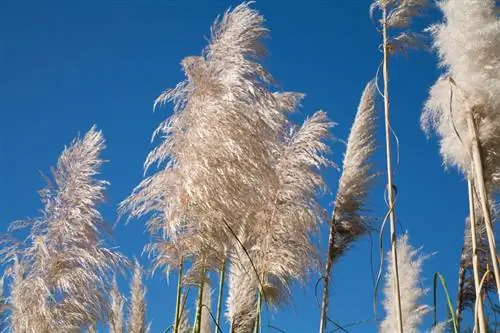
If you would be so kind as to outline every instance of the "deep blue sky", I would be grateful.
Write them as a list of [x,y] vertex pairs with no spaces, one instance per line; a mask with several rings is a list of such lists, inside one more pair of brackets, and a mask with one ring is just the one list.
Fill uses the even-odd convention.
[[[156,125],[171,113],[170,105],[152,113],[152,102],[163,89],[175,86],[182,77],[179,63],[184,56],[199,54],[215,17],[238,1],[166,0],[109,0],[47,1],[9,0],[0,2],[0,118],[0,232],[13,220],[36,215],[41,207],[37,191],[45,185],[39,171],[47,173],[66,144],[96,123],[108,140],[104,158],[111,161],[104,166],[102,177],[111,182],[103,212],[110,223],[116,220],[115,207],[141,179],[143,161],[151,148],[150,137]],[[301,111],[304,116],[318,109],[324,109],[338,125],[332,133],[340,139],[346,138],[363,86],[374,76],[381,56],[378,50],[379,36],[368,16],[369,0],[282,0],[262,1],[252,5],[265,15],[272,37],[266,41],[270,52],[264,63],[284,89],[307,93]],[[438,75],[435,54],[414,51],[408,58],[399,55],[391,64],[391,101],[393,125],[400,139],[400,162],[395,179],[399,194],[397,209],[401,227],[410,232],[410,241],[428,253],[437,253],[425,263],[424,285],[432,289],[432,274],[438,270],[447,278],[450,291],[455,295],[457,271],[465,217],[467,213],[466,185],[456,171],[443,172],[435,140],[427,140],[419,127],[421,108],[430,86]],[[369,238],[364,238],[334,269],[331,317],[343,325],[362,320],[373,320]],[[313,289],[317,276],[313,276],[305,288],[294,287],[293,305],[268,317],[272,324],[290,333],[317,332],[319,316]],[[152,333],[161,332],[171,321],[174,308],[175,277],[170,279],[170,284],[159,274],[148,280],[148,320],[152,321]],[[128,257],[138,256],[148,239],[141,221],[134,221],[127,225],[117,224],[114,241]],[[384,216],[383,176],[374,190],[368,206],[370,214],[380,219]],[[376,332],[375,324],[353,326],[348,332]],[[343,151],[342,143],[333,146],[335,162],[341,163]],[[328,181],[333,193],[336,189],[338,172],[328,172]],[[376,159],[378,170],[384,171],[384,156],[381,148]],[[325,248],[326,237],[322,237],[321,248]],[[431,15],[418,26],[429,23]],[[445,310],[442,305],[438,311],[444,316]]]

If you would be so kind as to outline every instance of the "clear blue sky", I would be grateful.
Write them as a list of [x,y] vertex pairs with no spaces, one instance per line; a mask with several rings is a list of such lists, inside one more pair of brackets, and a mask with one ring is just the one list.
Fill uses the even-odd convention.
[[[37,215],[41,206],[37,192],[45,185],[39,171],[47,173],[64,147],[78,132],[83,133],[96,123],[108,140],[104,158],[109,160],[101,176],[111,182],[107,202],[101,210],[112,224],[116,219],[115,208],[141,179],[143,161],[151,148],[150,137],[157,124],[171,113],[170,105],[152,113],[152,101],[165,88],[173,87],[182,77],[179,63],[184,56],[200,54],[214,17],[238,1],[208,0],[44,0],[5,0],[0,2],[0,231],[4,231],[11,220]],[[264,63],[284,89],[307,93],[301,111],[304,116],[318,109],[324,109],[338,125],[333,132],[340,139],[346,138],[363,86],[374,76],[381,56],[378,50],[379,36],[368,16],[369,0],[262,0],[253,5],[265,15],[272,37],[266,41],[270,52]],[[432,274],[438,270],[447,278],[450,291],[455,295],[457,274],[464,222],[467,212],[466,185],[456,171],[443,171],[435,140],[426,139],[419,127],[421,108],[430,86],[438,75],[435,54],[414,51],[408,59],[400,55],[391,64],[391,96],[394,127],[400,139],[400,161],[395,179],[399,194],[397,209],[401,228],[409,230],[411,243],[435,255],[426,262],[424,284],[432,289]],[[369,238],[364,238],[334,269],[331,317],[344,325],[359,320],[373,320]],[[293,305],[264,319],[289,333],[317,332],[319,316],[313,289],[317,276],[313,276],[305,288],[294,287]],[[148,279],[148,320],[152,321],[152,333],[160,332],[171,322],[174,308],[175,278],[171,277],[169,286],[161,275]],[[138,256],[148,239],[141,220],[117,224],[114,241],[127,256]],[[382,175],[368,205],[370,213],[380,220],[385,212]],[[352,326],[348,332],[376,332],[376,324]],[[341,163],[344,147],[338,143],[333,146],[335,162]],[[337,172],[328,172],[328,182],[335,193],[338,176]],[[378,171],[384,170],[384,156],[381,148],[376,159]],[[429,15],[418,27],[425,26],[434,15]],[[439,313],[446,314],[442,299]],[[321,240],[321,248],[326,248],[325,235]]]

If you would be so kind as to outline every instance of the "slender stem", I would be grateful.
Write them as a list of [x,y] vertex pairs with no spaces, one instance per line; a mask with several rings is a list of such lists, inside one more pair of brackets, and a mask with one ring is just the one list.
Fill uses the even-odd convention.
[[219,288],[218,295],[217,307],[216,322],[215,329],[214,333],[218,333],[218,328],[220,323],[220,319],[222,306],[222,300],[225,277],[226,259],[224,259],[221,269],[220,274]]
[[260,333],[261,329],[261,320],[262,302],[262,298],[261,293],[259,290],[257,297],[257,314],[255,323],[253,333]]
[[497,256],[495,236],[493,231],[488,196],[484,178],[482,161],[480,148],[480,144],[476,127],[472,111],[472,108],[467,117],[467,121],[469,132],[471,138],[474,178],[474,185],[477,185],[481,207],[486,229],[492,265],[493,266],[495,279],[499,301],[500,301],[500,271]]
[[394,210],[395,206],[393,189],[392,172],[391,142],[390,138],[391,132],[389,113],[389,97],[388,84],[389,80],[388,69],[389,47],[388,43],[387,20],[387,9],[384,5],[382,9],[383,41],[383,67],[384,89],[384,100],[385,122],[385,134],[387,173],[387,186],[389,205],[390,230],[391,242],[392,265],[394,281],[394,288],[398,322],[398,329],[399,333],[403,333],[403,326],[399,277],[397,256],[396,241],[395,214]]
[[183,262],[180,263],[178,274],[177,292],[176,299],[175,319],[174,326],[174,333],[178,333],[179,324],[180,312],[181,312],[180,305],[181,296],[182,282],[183,266]]
[[328,310],[329,296],[329,284],[331,271],[333,262],[334,252],[335,223],[335,214],[331,221],[329,237],[328,244],[328,250],[325,267],[325,270],[323,278],[324,279],[322,301],[321,310],[320,327],[319,332],[324,333],[326,329],[326,319]]
[[476,221],[474,201],[474,195],[473,186],[471,181],[469,178],[468,183],[469,209],[470,213],[470,226],[472,245],[472,257],[474,280],[475,289],[476,297],[476,301],[478,305],[478,311],[474,313],[475,320],[474,321],[474,325],[476,328],[479,322],[479,333],[487,333],[484,315],[483,305],[482,301],[480,284],[479,265],[477,253],[477,244]]
[[201,325],[201,321],[203,302],[203,295],[205,280],[205,271],[204,268],[200,274],[200,282],[198,296],[196,312],[195,320],[193,328],[193,333],[200,333]]

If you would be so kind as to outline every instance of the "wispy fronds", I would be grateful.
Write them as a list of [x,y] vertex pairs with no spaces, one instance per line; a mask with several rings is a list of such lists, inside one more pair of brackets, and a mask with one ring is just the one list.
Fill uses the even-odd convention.
[[375,176],[372,171],[370,159],[375,150],[375,140],[374,136],[376,115],[375,110],[375,82],[369,82],[364,89],[358,109],[349,136],[343,163],[343,171],[339,182],[339,186],[335,203],[334,214],[330,223],[329,239],[324,274],[323,296],[321,310],[320,332],[325,332],[329,298],[329,284],[331,271],[334,260],[340,257],[347,249],[352,242],[368,230],[365,219],[361,213],[371,183]]
[[[277,155],[275,171],[278,179],[277,186],[271,190],[276,194],[271,200],[256,216],[256,220],[246,238],[255,238],[255,243],[251,249],[252,258],[266,289],[285,292],[292,281],[303,281],[310,271],[317,268],[317,260],[315,247],[310,240],[311,235],[325,219],[326,214],[319,202],[320,195],[326,188],[320,172],[331,163],[326,156],[329,152],[328,145],[324,142],[330,137],[329,130],[334,124],[329,121],[325,112],[319,111],[306,119],[302,126],[292,128],[289,133],[285,135]],[[287,298],[288,293],[281,295],[274,295],[275,302],[280,303],[279,298]],[[255,285],[257,290],[262,286]]]
[[133,280],[131,286],[131,297],[128,314],[129,318],[127,326],[129,333],[147,333],[146,318],[146,299],[145,301],[146,290],[143,284],[143,274],[142,269],[138,261],[136,259],[133,276]]
[[[18,296],[25,307],[21,315],[27,332],[41,332],[70,331],[104,319],[109,307],[106,298],[110,283],[107,276],[126,260],[113,249],[106,247],[104,242],[108,228],[96,207],[104,200],[104,191],[108,182],[96,179],[103,161],[99,156],[104,147],[104,140],[100,131],[93,127],[82,138],[78,138],[61,154],[56,168],[52,170],[54,182],[40,192],[44,207],[42,216],[36,219],[14,224],[30,228],[28,237],[24,243],[18,245],[12,252],[17,254],[21,261],[19,264],[24,272],[19,276],[18,281],[21,287]],[[28,292],[38,296],[35,302]],[[33,313],[37,313],[37,319],[30,320]]]
[[[423,262],[425,258],[418,249],[413,248],[408,241],[408,235],[404,234],[399,238],[397,243],[398,265],[400,276],[405,277],[400,280],[401,299],[403,326],[404,332],[417,332],[420,324],[424,316],[430,309],[428,306],[420,304],[422,297],[426,294],[427,290],[422,288],[422,282],[421,278]],[[395,289],[391,262],[392,256],[388,253],[387,258],[388,266],[388,270],[386,274],[386,281],[384,289],[384,300],[383,304],[386,313],[386,317],[380,327],[380,333],[392,333],[398,331],[398,322],[396,310],[394,305]]]
[[[259,39],[266,33],[261,15],[244,3],[225,13],[212,27],[212,40],[201,57],[186,57],[182,63],[187,79],[174,89],[167,91],[158,98],[158,104],[169,100],[174,103],[174,114],[157,128],[154,136],[161,135],[163,140],[149,155],[145,163],[146,169],[153,164],[164,165],[162,169],[143,181],[121,205],[121,212],[129,211],[132,218],[150,214],[148,228],[150,233],[159,236],[161,242],[172,242],[178,245],[185,240],[182,254],[194,261],[202,253],[218,258],[219,264],[224,259],[219,256],[225,253],[234,240],[234,235],[256,207],[262,207],[270,196],[261,185],[274,182],[270,156],[276,149],[276,141],[285,122],[283,111],[298,98],[295,94],[273,94],[267,90],[268,75],[254,58],[264,51]],[[204,257],[202,261],[208,265],[211,260]]]
[[372,4],[370,10],[371,14],[377,8],[384,9],[384,7],[387,11],[387,25],[392,28],[407,28],[410,24],[413,18],[421,15],[423,11],[428,5],[429,0],[375,0]]
[[424,47],[423,38],[421,34],[407,30],[409,27],[413,18],[421,16],[426,7],[429,5],[429,0],[374,0],[370,8],[370,16],[373,18],[375,10],[379,9],[383,12],[383,16],[380,22],[384,26],[386,30],[391,30],[395,29],[399,32],[394,36],[388,36],[387,41],[388,50],[391,54],[400,53],[406,54],[409,49],[419,49]]
[[211,312],[212,306],[211,308],[212,298],[212,289],[210,283],[207,278],[207,280],[204,285],[202,303],[202,311],[200,327],[200,333],[213,333],[213,315]]
[[339,181],[339,185],[335,202],[334,214],[332,221],[335,229],[334,254],[335,258],[340,257],[354,240],[368,231],[367,220],[362,213],[368,193],[375,177],[370,160],[376,148],[375,133],[375,121],[376,117],[375,102],[375,96],[376,90],[374,82],[369,82],[364,89],[355,119],[352,126],[349,136],[343,162],[342,174]]
[[428,133],[432,130],[436,131],[440,139],[441,154],[446,165],[458,167],[466,176],[470,173],[471,157],[468,150],[471,145],[471,140],[467,126],[467,116],[471,111],[475,118],[478,134],[484,156],[485,175],[488,183],[497,188],[500,162],[500,87],[498,83],[500,79],[500,63],[497,58],[500,53],[500,22],[495,14],[495,0],[478,1],[456,0],[446,0],[439,2],[445,21],[430,28],[434,38],[434,46],[438,53],[443,67],[446,72],[432,88],[422,116],[422,126]]
[[116,278],[113,281],[110,296],[110,316],[109,321],[110,329],[110,333],[123,333],[124,324],[123,323],[123,311],[124,301],[122,296],[118,289]]

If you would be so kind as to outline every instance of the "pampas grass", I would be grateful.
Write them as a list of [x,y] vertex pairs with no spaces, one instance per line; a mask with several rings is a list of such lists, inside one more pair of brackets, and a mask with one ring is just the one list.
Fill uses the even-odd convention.
[[59,158],[56,168],[52,170],[54,181],[39,193],[44,205],[42,217],[11,223],[10,230],[28,229],[30,235],[24,242],[15,244],[9,253],[15,253],[19,259],[13,269],[14,281],[11,300],[13,309],[12,316],[13,325],[17,331],[30,333],[61,332],[70,332],[95,322],[104,321],[110,307],[106,296],[112,281],[107,276],[125,262],[125,258],[111,248],[105,246],[105,235],[108,229],[96,207],[104,200],[104,192],[107,182],[96,178],[103,161],[99,156],[104,147],[104,139],[100,131],[93,127],[81,138],[77,138],[64,150]]
[[[478,230],[483,218],[498,294],[500,298],[500,271],[498,264],[495,237],[492,224],[490,198],[499,187],[498,178],[500,139],[500,89],[498,85],[500,78],[500,64],[497,59],[500,52],[500,23],[495,11],[497,5],[494,0],[478,1],[459,1],[440,1],[439,6],[444,15],[444,22],[430,27],[434,40],[434,46],[438,53],[445,73],[432,88],[422,116],[422,127],[429,133],[432,129],[438,134],[440,141],[440,151],[446,166],[456,166],[467,178],[473,188],[469,193],[477,193],[479,206],[475,213],[476,218],[471,218],[471,231]],[[480,266],[478,261],[474,270],[475,299],[480,300],[480,291],[478,287]],[[483,332],[487,329],[479,309],[479,323]],[[473,252],[472,259],[476,254],[474,248],[469,248]],[[475,201],[470,194],[470,201]],[[475,204],[470,204],[472,210]]]
[[[431,311],[429,307],[420,303],[427,290],[421,287],[422,265],[425,257],[420,254],[420,250],[412,247],[408,241],[408,235],[404,234],[397,241],[398,249],[399,271],[404,278],[400,282],[402,318],[403,331],[408,332],[417,332],[425,314]],[[384,299],[383,304],[386,314],[386,316],[380,326],[380,333],[392,333],[398,331],[399,323],[399,315],[394,307],[395,302],[394,298],[399,296],[395,292],[395,282],[392,269],[388,269],[386,276],[386,281],[384,289]],[[388,266],[391,267],[393,258],[392,254],[388,253],[387,258]]]
[[114,278],[110,295],[110,301],[111,311],[109,323],[109,327],[110,333],[123,333],[124,326],[123,319],[123,313],[124,301],[122,296],[119,290],[117,285],[116,278]]
[[[401,302],[400,301],[399,279],[397,253],[395,215],[395,201],[392,168],[391,133],[392,129],[390,119],[389,104],[389,56],[397,52],[406,53],[408,49],[414,48],[418,43],[418,35],[407,31],[401,31],[402,28],[407,28],[412,20],[416,15],[420,14],[427,4],[427,0],[374,0],[370,8],[370,14],[373,18],[373,12],[377,9],[381,11],[382,16],[379,22],[381,26],[383,58],[381,65],[382,67],[384,88],[383,86],[384,112],[385,134],[387,178],[387,200],[389,207],[388,215],[390,223],[390,235],[393,260],[393,277],[395,280],[394,289],[397,297],[393,298],[397,310],[399,319],[398,332],[403,333]],[[394,36],[390,35],[394,30],[397,34]]]
[[146,323],[146,302],[145,298],[146,294],[146,290],[143,284],[143,274],[142,269],[138,261],[136,259],[133,274],[133,278],[131,286],[131,298],[129,306],[128,315],[129,316],[127,326],[129,333],[145,333],[148,331]]
[[350,132],[344,157],[342,174],[340,178],[333,216],[331,221],[327,254],[325,266],[323,294],[320,325],[320,333],[326,329],[326,320],[328,308],[330,271],[335,260],[341,256],[354,241],[368,230],[365,220],[361,213],[366,197],[374,176],[370,160],[375,150],[375,140],[374,136],[375,126],[375,86],[374,82],[369,82],[364,89],[355,119]]

